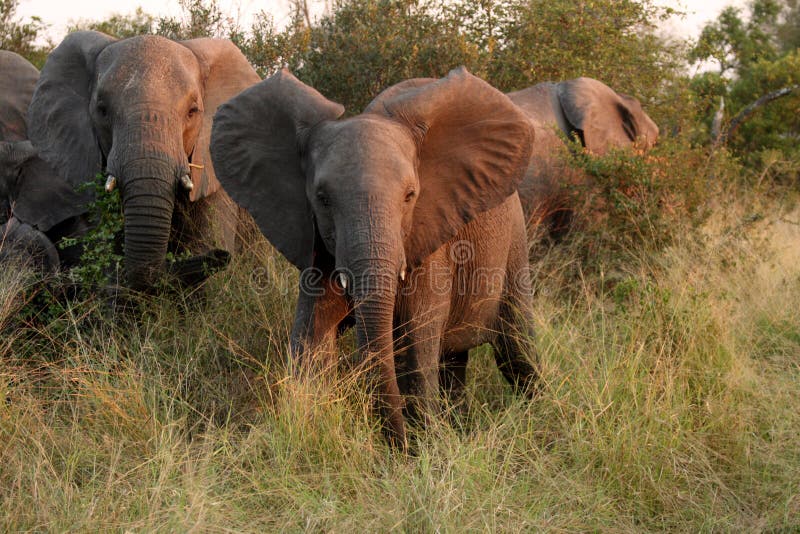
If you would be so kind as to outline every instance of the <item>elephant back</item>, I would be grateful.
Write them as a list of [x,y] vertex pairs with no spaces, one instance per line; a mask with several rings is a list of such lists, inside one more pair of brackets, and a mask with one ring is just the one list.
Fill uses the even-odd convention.
[[16,53],[0,50],[0,101],[0,141],[20,141],[27,138],[26,116],[29,103],[30,103],[39,74],[38,70],[30,63]]

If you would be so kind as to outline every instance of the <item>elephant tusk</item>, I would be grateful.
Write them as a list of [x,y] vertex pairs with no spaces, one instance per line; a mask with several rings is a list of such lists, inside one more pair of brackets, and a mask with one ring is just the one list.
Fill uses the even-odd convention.
[[401,281],[405,281],[406,277],[406,270],[404,267],[400,272],[399,276]]
[[190,178],[188,174],[186,175],[185,175],[180,178],[180,182],[181,184],[186,190],[191,191],[193,190],[193,183]]
[[340,272],[338,275],[338,279],[340,286],[341,284],[342,289],[347,289],[347,278],[345,274],[345,273]]
[[110,193],[111,192],[115,189],[116,185],[116,177],[113,177],[115,176],[109,174],[107,177],[104,188],[106,192]]

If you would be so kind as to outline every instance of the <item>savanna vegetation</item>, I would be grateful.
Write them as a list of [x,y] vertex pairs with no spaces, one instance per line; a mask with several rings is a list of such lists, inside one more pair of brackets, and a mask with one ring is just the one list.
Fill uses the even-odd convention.
[[[269,14],[261,14],[250,29],[237,26],[213,0],[181,0],[184,16],[167,20],[143,12],[75,24],[121,36],[155,32],[176,38],[210,35],[232,38],[264,76],[286,64],[303,80],[356,114],[381,89],[409,77],[441,76],[460,63],[506,92],[543,81],[587,75],[637,97],[661,128],[661,142],[646,154],[615,152],[600,158],[565,149],[565,155],[597,179],[589,208],[593,210],[563,241],[531,243],[541,393],[532,404],[513,395],[496,370],[488,347],[476,348],[470,362],[466,413],[444,413],[415,434],[415,455],[405,456],[389,450],[370,411],[369,391],[354,369],[352,341],[343,339],[341,366],[301,380],[285,369],[298,273],[262,240],[205,285],[203,299],[191,294],[143,296],[137,314],[117,313],[106,293],[65,296],[24,269],[0,272],[0,524],[3,530],[236,531],[751,531],[790,532],[800,529],[800,231],[798,138],[800,6],[795,0],[754,0],[744,9],[726,8],[694,43],[667,39],[656,30],[670,12],[647,0],[487,0],[482,2],[423,0],[339,0],[322,19],[312,19],[301,1],[289,26],[276,29]],[[43,23],[15,15],[16,0],[0,0],[0,46],[21,52],[39,64],[49,48],[38,44]],[[760,98],[783,89],[786,94],[741,113]]]

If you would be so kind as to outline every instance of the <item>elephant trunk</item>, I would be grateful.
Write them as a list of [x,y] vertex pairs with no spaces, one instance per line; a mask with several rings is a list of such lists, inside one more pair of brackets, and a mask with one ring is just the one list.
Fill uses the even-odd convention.
[[376,378],[378,389],[378,408],[384,422],[384,430],[390,443],[403,449],[406,445],[402,403],[395,371],[393,348],[393,327],[394,309],[398,286],[398,277],[400,262],[381,258],[362,256],[361,260],[348,263],[348,283],[352,285],[350,293],[353,299],[355,318],[356,339],[364,361],[367,367]]
[[142,290],[151,288],[163,271],[171,227],[175,198],[176,173],[174,163],[160,158],[142,158],[134,161],[124,169],[124,183],[121,193],[123,201],[124,225],[124,268],[128,285],[133,289]]

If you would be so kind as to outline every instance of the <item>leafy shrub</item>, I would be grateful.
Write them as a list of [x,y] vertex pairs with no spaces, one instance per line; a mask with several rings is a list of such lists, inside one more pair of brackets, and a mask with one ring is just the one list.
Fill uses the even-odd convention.
[[123,219],[120,195],[118,189],[108,192],[104,189],[105,177],[99,172],[93,180],[85,183],[79,189],[92,191],[95,199],[89,203],[87,217],[91,229],[84,235],[74,238],[63,239],[59,246],[63,248],[79,245],[83,248],[79,265],[72,268],[69,274],[70,278],[82,285],[96,287],[105,285],[111,277],[117,279],[123,258],[121,254],[122,246]]
[[576,208],[577,234],[572,236],[573,242],[581,241],[582,255],[587,265],[613,264],[628,261],[630,252],[656,251],[672,243],[674,238],[683,234],[703,220],[709,196],[713,189],[712,177],[715,164],[720,165],[730,164],[722,155],[719,162],[712,161],[704,149],[690,146],[684,138],[664,139],[647,153],[624,150],[613,150],[602,156],[593,155],[581,149],[580,143],[571,143],[570,164],[584,171],[588,178],[584,182],[569,187],[568,191]]

